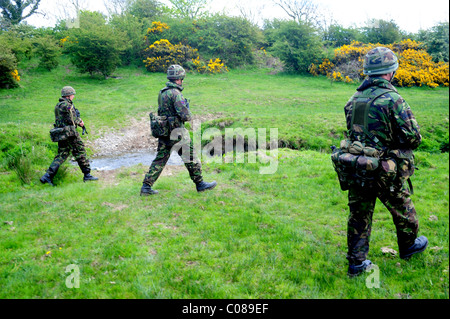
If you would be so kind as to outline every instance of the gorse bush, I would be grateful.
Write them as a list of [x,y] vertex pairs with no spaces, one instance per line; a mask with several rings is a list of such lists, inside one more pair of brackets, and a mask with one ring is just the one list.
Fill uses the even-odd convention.
[[[219,58],[211,59],[207,62],[203,61],[198,54],[198,49],[192,48],[191,46],[180,43],[174,45],[167,39],[161,39],[155,41],[144,50],[144,55],[145,59],[143,61],[148,71],[153,72],[165,72],[170,65],[175,64],[181,65],[190,70],[200,73],[206,73],[213,74],[217,73],[228,72],[228,69],[225,65]],[[157,21],[156,20],[148,30],[145,39],[148,43],[149,39],[154,39],[162,34],[166,30],[172,29],[168,24]]]
[[312,64],[309,69],[310,73],[316,75],[321,74],[325,75],[331,79],[338,81],[350,82],[354,80],[359,81],[364,78],[363,69],[364,57],[371,49],[381,46],[389,47],[397,56],[399,60],[399,68],[395,76],[393,83],[401,87],[422,86],[436,87],[440,85],[449,87],[449,64],[442,62],[433,62],[432,57],[423,49],[423,45],[419,42],[408,39],[397,43],[385,45],[372,43],[366,44],[354,41],[349,45],[344,45],[334,50],[335,55],[332,62],[325,58],[319,66]]
[[199,56],[197,58],[192,60],[192,64],[194,65],[195,69],[198,73],[205,73],[212,74],[228,72],[228,67],[225,66],[223,62],[219,59],[218,58],[213,61],[212,59],[207,63],[201,60]]
[[20,81],[20,77],[18,73],[17,68],[16,57],[9,48],[4,47],[0,47],[0,88],[7,88],[5,89],[13,88],[18,86],[18,81]]
[[189,46],[180,44],[173,45],[171,42],[166,39],[162,39],[155,42],[151,45],[144,51],[147,56],[143,62],[148,71],[153,72],[166,72],[168,67],[173,64],[178,64],[186,67],[189,61],[192,61],[197,55],[198,50],[194,49]]

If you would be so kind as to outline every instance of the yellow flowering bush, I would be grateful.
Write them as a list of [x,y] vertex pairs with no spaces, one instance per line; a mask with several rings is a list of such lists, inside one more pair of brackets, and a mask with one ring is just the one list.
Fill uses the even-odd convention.
[[4,88],[8,89],[17,87],[19,86],[18,81],[20,81],[20,77],[17,70],[17,60],[15,56],[10,49],[4,46],[0,46],[0,88]]
[[196,55],[198,50],[186,45],[180,44],[175,45],[171,43],[166,39],[162,39],[155,42],[144,50],[146,57],[143,61],[148,71],[153,72],[166,72],[168,67],[173,64],[185,65],[187,61],[191,61]]
[[170,29],[170,28],[166,23],[162,23],[159,21],[154,21],[156,22],[152,22],[152,27],[150,28],[148,28],[147,33],[151,33],[162,32],[165,30]]
[[220,59],[216,58],[215,60],[210,59],[208,63],[207,64],[203,61],[201,60],[199,56],[195,59],[192,59],[192,62],[197,72],[200,73],[215,74],[220,73],[229,72],[229,70]]
[[170,26],[165,23],[161,23],[160,21],[155,21],[153,22],[151,27],[147,29],[147,34],[144,38],[146,41],[150,35],[153,35],[161,33],[165,30],[171,29],[170,28]]
[[370,43],[366,44],[354,41],[349,45],[345,45],[339,48],[335,49],[335,55],[333,63],[326,59],[318,67],[314,66],[310,67],[310,73],[316,75],[322,74],[335,81],[351,82],[353,80],[359,81],[364,78],[363,69],[364,58],[368,51],[380,46],[386,47],[392,50],[397,56],[399,60],[399,68],[396,73],[393,83],[401,87],[420,86],[426,85],[433,88],[441,85],[449,87],[449,64],[441,62],[437,63],[433,62],[431,57],[423,48],[423,44],[418,42],[408,39],[397,43],[386,45]]

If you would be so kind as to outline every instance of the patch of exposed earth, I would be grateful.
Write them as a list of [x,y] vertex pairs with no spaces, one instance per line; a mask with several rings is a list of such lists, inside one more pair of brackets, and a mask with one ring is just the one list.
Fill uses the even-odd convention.
[[[127,126],[118,130],[100,131],[101,137],[91,141],[91,140],[86,141],[86,146],[92,149],[95,153],[94,157],[109,156],[116,156],[127,153],[148,150],[156,150],[157,148],[158,140],[151,135],[150,130],[149,117],[147,113],[136,119],[132,118]],[[194,115],[193,121],[200,121],[201,123],[219,118],[223,115],[219,113],[217,114]]]

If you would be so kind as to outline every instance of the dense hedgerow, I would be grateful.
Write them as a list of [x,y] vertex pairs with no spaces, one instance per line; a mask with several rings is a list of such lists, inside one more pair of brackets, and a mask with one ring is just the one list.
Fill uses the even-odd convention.
[[397,43],[386,45],[370,43],[366,44],[354,41],[349,45],[344,45],[334,50],[335,55],[333,61],[324,59],[320,65],[312,64],[309,70],[313,75],[323,74],[333,80],[349,82],[356,81],[360,81],[364,78],[363,69],[364,56],[372,49],[379,46],[384,46],[389,48],[397,54],[399,61],[399,68],[394,79],[394,84],[401,87],[422,86],[436,87],[441,85],[449,87],[449,64],[442,62],[433,62],[432,58],[425,50],[422,43],[408,39]]
[[[181,65],[190,70],[200,73],[207,73],[211,74],[218,73],[227,72],[228,68],[224,64],[219,58],[211,59],[207,62],[203,61],[198,54],[198,49],[192,48],[191,46],[180,43],[178,44],[173,44],[167,39],[160,39],[155,41],[144,50],[144,59],[143,61],[148,71],[153,72],[165,72],[170,65],[175,64]],[[168,24],[155,21],[150,28],[148,28],[145,40],[147,42],[161,36],[164,31],[171,29]]]

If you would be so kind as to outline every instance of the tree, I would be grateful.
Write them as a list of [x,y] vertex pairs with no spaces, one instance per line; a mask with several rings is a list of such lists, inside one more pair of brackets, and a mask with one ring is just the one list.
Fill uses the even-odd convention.
[[[2,17],[8,22],[13,25],[17,25],[21,22],[37,12],[39,5],[41,0],[12,0],[14,1],[8,0],[0,0],[0,8],[2,11]],[[27,13],[27,9],[29,9]]]
[[172,5],[173,5],[174,9],[174,14],[179,17],[188,19],[193,20],[201,17],[205,15],[204,10],[211,0],[169,0]]
[[[276,28],[272,30],[265,30],[266,34],[269,34],[268,41],[274,43],[269,50],[285,64],[287,70],[289,70],[300,73],[307,73],[311,64],[322,58],[323,52],[321,40],[317,34],[316,30],[310,23],[299,23],[292,21],[276,21],[275,26]],[[268,28],[269,24],[265,27]]]
[[46,37],[41,37],[36,39],[34,43],[36,47],[35,50],[36,54],[40,57],[40,61],[39,66],[48,70],[49,71],[56,68],[59,63],[58,59],[61,54],[61,49],[53,37],[49,36],[44,36]]
[[424,43],[427,47],[427,52],[433,57],[433,61],[438,62],[440,61],[445,62],[449,62],[449,22],[442,22],[428,30],[420,30],[418,36],[418,40]]
[[402,34],[397,24],[393,20],[389,21],[384,20],[380,19],[371,19],[366,27],[362,28],[363,42],[370,43],[390,44],[401,41],[402,37]]
[[[198,49],[203,56],[208,59],[213,59],[218,58],[224,61],[225,64],[230,67],[237,67],[245,65],[250,65],[254,63],[254,57],[251,50],[263,40],[262,35],[258,27],[257,27],[247,20],[241,17],[231,17],[224,15],[218,14],[195,22],[187,38],[189,44]],[[175,31],[173,27],[170,31]]]
[[286,12],[288,16],[292,18],[295,22],[300,23],[300,22],[311,23],[318,25],[320,21],[321,16],[319,10],[319,6],[312,0],[273,0],[274,4],[279,6]]
[[132,15],[140,19],[148,19],[150,20],[161,16],[167,9],[159,1],[155,0],[127,0],[126,5],[126,11]]
[[359,40],[360,34],[357,29],[349,28],[345,28],[340,25],[336,24],[331,24],[328,28],[323,34],[323,39],[326,45],[333,47],[339,47],[345,45],[349,45],[353,41]]
[[111,26],[107,25],[105,19],[100,13],[96,12],[81,11],[81,24],[80,28],[71,29],[71,32],[65,46],[65,51],[69,54],[71,61],[81,73],[88,73],[92,76],[96,73],[101,73],[105,78],[112,74],[121,61],[121,54],[125,48],[124,39],[127,37],[121,32],[115,31]]

